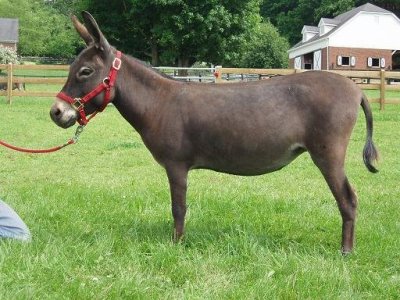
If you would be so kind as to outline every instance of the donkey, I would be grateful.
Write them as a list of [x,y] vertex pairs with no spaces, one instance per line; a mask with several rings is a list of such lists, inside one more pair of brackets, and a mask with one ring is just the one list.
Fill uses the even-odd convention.
[[86,117],[104,109],[111,100],[119,112],[136,130],[157,162],[165,168],[169,182],[174,223],[174,240],[178,241],[183,237],[186,208],[187,174],[191,169],[207,169],[236,175],[251,176],[277,171],[287,165],[302,153],[308,151],[314,163],[320,170],[337,202],[342,218],[342,253],[349,253],[353,249],[357,198],[345,174],[344,165],[346,151],[352,130],[356,122],[359,106],[363,109],[366,120],[366,141],[363,152],[364,163],[370,172],[378,172],[373,163],[379,155],[372,140],[373,130],[373,119],[368,101],[356,84],[344,77],[326,72],[311,72],[273,78],[265,81],[227,84],[194,83],[177,81],[156,71],[135,58],[122,54],[110,45],[100,30],[94,18],[87,12],[82,12],[85,26],[72,16],[74,26],[87,45],[71,65],[67,81],[50,110],[51,119],[62,128],[68,128],[76,123],[87,124]]

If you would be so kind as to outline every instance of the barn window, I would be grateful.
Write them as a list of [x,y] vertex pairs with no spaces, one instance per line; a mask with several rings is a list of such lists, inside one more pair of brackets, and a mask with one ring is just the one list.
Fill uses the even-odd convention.
[[338,56],[337,59],[337,65],[340,66],[355,66],[355,58],[353,55],[352,57],[348,56]]
[[377,68],[379,68],[381,66],[380,62],[380,58],[377,58],[369,57],[367,63],[368,67]]
[[350,66],[350,57],[346,56],[342,56],[342,66]]

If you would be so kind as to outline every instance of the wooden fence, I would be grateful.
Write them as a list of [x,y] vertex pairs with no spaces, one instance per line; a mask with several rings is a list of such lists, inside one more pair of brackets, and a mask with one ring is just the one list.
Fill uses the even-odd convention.
[[[24,91],[10,89],[16,84],[35,84],[58,85],[63,85],[66,80],[66,75],[69,69],[69,65],[15,65],[10,64],[6,65],[0,65],[0,75],[6,72],[6,76],[0,76],[0,86],[6,87],[6,90],[0,90],[0,96],[6,96],[7,102],[11,104],[13,97],[23,96],[40,97],[53,97],[58,93],[46,91],[44,87],[42,91],[31,91],[28,89]],[[400,104],[400,99],[388,98],[387,91],[400,91],[400,72],[396,72],[381,70],[374,71],[330,71],[352,79],[364,90],[377,90],[379,94],[379,98],[369,98],[369,102],[380,103],[380,108],[384,109],[385,104]],[[253,80],[261,80],[270,78],[276,76],[281,76],[303,72],[306,70],[283,69],[249,69],[231,68],[215,67],[215,82],[218,83]],[[65,76],[59,77],[52,77],[22,76],[14,75],[26,71],[30,73],[49,71],[54,70],[65,71]]]
[[14,73],[23,73],[24,71],[28,71],[33,74],[36,71],[40,71],[41,74],[44,71],[52,71],[56,70],[61,71],[65,71],[65,75],[69,70],[69,65],[15,65],[9,64],[7,65],[0,65],[0,75],[5,71],[7,76],[0,76],[0,85],[7,88],[4,90],[0,90],[0,96],[6,96],[7,102],[11,104],[12,100],[12,97],[22,96],[41,97],[52,97],[56,96],[57,92],[53,92],[45,91],[45,87],[42,91],[33,91],[27,90],[23,91],[15,89],[15,84],[35,84],[58,85],[63,85],[66,81],[66,76],[54,77],[48,77],[44,76],[40,77],[36,76],[25,76],[27,75],[19,76]]
[[[400,72],[387,71],[383,70],[369,71],[361,71],[331,70],[327,72],[331,72],[336,73],[349,78],[358,84],[361,89],[366,90],[375,90],[379,91],[379,98],[368,98],[369,102],[375,103],[379,103],[381,109],[384,109],[385,104],[400,104]],[[216,67],[216,83],[226,83],[247,80],[261,80],[271,78],[271,77],[288,75],[307,71],[306,70],[284,69],[250,69],[230,68]],[[399,98],[387,98],[387,91],[399,91]]]

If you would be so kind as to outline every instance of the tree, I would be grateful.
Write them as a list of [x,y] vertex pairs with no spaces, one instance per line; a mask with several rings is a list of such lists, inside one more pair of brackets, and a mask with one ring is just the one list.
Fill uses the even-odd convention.
[[44,0],[44,4],[49,7],[50,7],[61,14],[65,16],[68,16],[77,12],[84,10],[87,6],[87,0]]
[[246,42],[261,19],[259,15],[259,0],[225,0],[221,1],[209,0],[151,0],[145,1],[137,0],[109,2],[111,1],[88,0],[88,8],[98,20],[111,42],[128,53],[137,54],[141,57],[151,56],[153,64],[163,63],[187,66],[197,60],[234,65],[238,63],[242,46]]
[[253,34],[254,30],[261,21],[259,14],[259,2],[256,0],[238,0],[222,1],[218,4],[212,0],[197,0],[195,1],[190,1],[190,5],[185,1],[176,8],[175,14],[167,16],[163,20],[163,29],[160,41],[161,45],[171,51],[177,60],[179,66],[188,66],[196,60],[205,61],[217,62],[234,66],[239,64],[243,47]]
[[242,61],[242,66],[249,68],[286,68],[288,65],[288,58],[287,51],[289,48],[289,44],[287,40],[281,36],[275,27],[269,22],[260,24],[258,31],[252,36],[250,42],[246,45],[246,49]]
[[50,7],[43,2],[38,2],[34,0],[0,0],[0,15],[3,17],[18,18],[20,27],[19,34],[19,43],[18,50],[21,55],[29,55],[66,57],[70,57],[75,54],[75,50],[78,44],[78,39],[71,25],[69,17],[61,14],[57,14],[55,10]]
[[320,7],[316,9],[314,19],[314,23],[319,22],[320,18],[324,17],[327,18],[332,18],[336,16],[352,9],[356,6],[355,1],[356,0],[338,0],[334,1],[330,0],[322,0]]
[[313,25],[315,22],[315,10],[320,7],[321,0],[277,0],[279,1],[271,0],[264,0],[262,6],[263,17],[270,20],[278,29],[280,33],[288,39],[291,45],[297,43],[301,38],[301,30],[304,25]]

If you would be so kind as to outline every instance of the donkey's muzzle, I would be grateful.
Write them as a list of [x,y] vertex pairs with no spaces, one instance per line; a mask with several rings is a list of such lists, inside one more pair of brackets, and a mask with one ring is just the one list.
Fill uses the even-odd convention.
[[56,100],[50,110],[50,116],[54,123],[63,128],[68,128],[74,125],[78,119],[78,115],[75,109],[66,103],[62,101],[58,100]]

